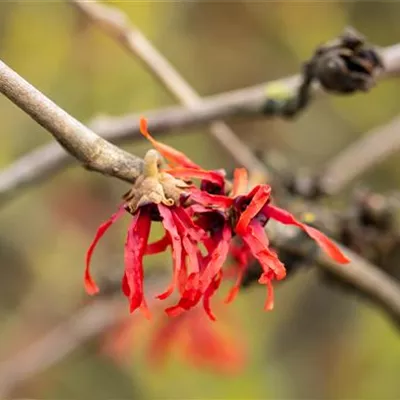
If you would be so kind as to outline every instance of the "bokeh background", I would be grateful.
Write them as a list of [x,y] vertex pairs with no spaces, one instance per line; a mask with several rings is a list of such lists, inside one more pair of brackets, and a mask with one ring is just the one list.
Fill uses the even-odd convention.
[[[300,272],[277,288],[275,311],[263,313],[264,289],[256,286],[242,292],[234,304],[216,310],[223,317],[227,312],[234,323],[231,334],[239,335],[248,352],[244,369],[236,373],[219,373],[209,368],[195,368],[174,352],[163,368],[155,368],[147,362],[145,350],[151,324],[137,317],[123,360],[104,350],[104,336],[96,337],[50,368],[15,388],[9,396],[39,398],[109,399],[126,398],[144,399],[223,398],[254,399],[400,399],[400,333],[377,309],[355,296],[322,284],[312,268]],[[384,46],[397,42],[400,35],[400,4],[396,2],[321,2],[273,1],[232,1],[137,1],[116,3],[178,69],[200,94],[206,95],[248,86],[295,73],[317,45],[337,35],[348,25],[354,26],[375,43]],[[64,171],[34,188],[26,190],[0,210],[0,362],[12,357],[89,302],[82,283],[84,253],[98,224],[113,212],[127,186],[121,182],[86,171],[77,166]],[[62,2],[13,1],[0,3],[0,58],[79,120],[86,121],[98,114],[122,115],[175,104],[173,100],[145,69],[68,5]],[[369,129],[387,121],[399,112],[400,81],[392,80],[379,84],[371,93],[346,97],[324,97],[293,122],[260,120],[237,122],[231,126],[254,148],[279,149],[296,168],[316,168]],[[23,154],[51,140],[47,133],[7,100],[0,97],[1,138],[0,164],[3,168]],[[205,128],[171,134],[165,141],[183,150],[197,162],[207,167],[233,167],[232,160],[209,137]],[[122,272],[125,221],[115,226],[103,241],[94,260],[96,275]],[[364,182],[377,191],[400,186],[399,158],[395,155],[364,177]],[[149,144],[136,140],[124,147],[142,156]],[[148,268],[163,268],[168,261],[155,257]]]

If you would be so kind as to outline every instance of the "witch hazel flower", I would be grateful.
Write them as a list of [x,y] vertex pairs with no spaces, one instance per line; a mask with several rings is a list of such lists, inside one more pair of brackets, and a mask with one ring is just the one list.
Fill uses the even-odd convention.
[[[190,187],[191,194],[189,198],[197,202],[192,208],[198,224],[211,236],[208,248],[210,255],[210,260],[202,276],[204,294],[203,301],[205,310],[211,319],[216,319],[210,308],[210,298],[216,291],[222,282],[222,269],[228,254],[233,255],[237,262],[238,277],[234,286],[229,293],[226,302],[231,302],[236,297],[250,262],[255,259],[259,262],[263,270],[259,283],[266,285],[268,290],[265,305],[266,310],[273,310],[274,300],[272,281],[285,278],[286,270],[276,253],[271,248],[264,228],[269,219],[274,219],[284,224],[294,225],[305,231],[331,258],[340,263],[345,263],[349,262],[334,243],[329,240],[323,233],[296,220],[294,216],[286,211],[270,204],[271,200],[271,187],[265,184],[255,186],[250,192],[246,194],[248,181],[246,169],[235,169],[233,187],[229,195],[212,194]],[[174,312],[183,311],[195,305],[196,301],[189,305],[183,298],[175,307]]]
[[[188,184],[164,172],[158,171],[161,159],[159,153],[155,150],[151,150],[145,155],[143,173],[137,180],[130,191],[124,195],[124,203],[114,215],[100,226],[86,254],[85,285],[86,291],[90,294],[96,294],[99,290],[90,273],[90,264],[93,252],[98,242],[110,226],[126,211],[133,216],[127,234],[124,257],[125,269],[122,281],[122,292],[129,298],[131,312],[139,308],[149,317],[149,311],[144,297],[143,284],[144,277],[143,266],[143,258],[145,254],[151,254],[161,247],[165,249],[168,244],[172,245],[175,271],[179,271],[182,249],[180,233],[177,226],[186,225],[190,218],[180,204]],[[161,221],[168,236],[160,242],[148,245],[149,234],[152,221]],[[202,231],[191,224],[189,234],[197,240],[201,239]],[[162,298],[167,297],[168,293],[172,292],[172,288],[168,288],[167,292],[158,296]]]
[[167,355],[175,349],[180,352],[187,362],[199,368],[205,368],[214,370],[215,372],[227,374],[234,374],[243,370],[247,360],[247,350],[245,346],[240,333],[225,314],[221,325],[213,324],[199,307],[195,307],[194,309],[187,313],[182,314],[175,318],[164,318],[151,340],[147,355],[154,365],[162,366],[165,363]]
[[242,371],[245,366],[248,356],[248,352],[239,328],[226,312],[219,324],[214,324],[207,317],[200,307],[195,307],[190,312],[181,314],[175,318],[169,318],[159,312],[158,307],[154,312],[155,320],[151,327],[142,325],[140,319],[130,318],[117,325],[104,334],[102,346],[103,350],[118,363],[123,362],[130,353],[131,348],[135,350],[144,343],[142,339],[139,344],[134,338],[146,336],[147,340],[144,345],[146,359],[152,366],[162,368],[171,356],[180,356],[183,361],[198,368],[211,370],[223,374],[234,374]]
[[[143,255],[161,253],[171,246],[173,265],[172,280],[166,291],[156,297],[164,301],[177,289],[181,295],[178,302],[165,310],[168,315],[177,316],[193,308],[202,301],[204,309],[210,319],[215,320],[210,304],[211,298],[219,289],[224,277],[226,260],[231,256],[236,260],[238,275],[226,301],[231,302],[238,292],[250,261],[256,259],[263,269],[259,282],[266,285],[268,292],[265,309],[270,310],[274,307],[272,281],[286,278],[286,271],[276,252],[272,250],[264,227],[271,218],[286,225],[293,225],[303,230],[335,261],[343,264],[349,262],[337,246],[321,232],[299,221],[290,213],[271,204],[271,187],[266,184],[258,184],[249,191],[247,171],[242,168],[235,169],[233,183],[227,181],[223,170],[209,171],[203,169],[182,153],[171,147],[156,141],[147,130],[146,119],[140,121],[141,133],[150,141],[157,151],[151,150],[146,154],[143,173],[138,179],[129,193],[123,197],[125,202],[121,209],[100,227],[87,253],[85,283],[87,291],[92,294],[99,291],[89,274],[90,261],[95,245],[105,232],[125,210],[133,215],[125,246],[125,271],[122,283],[123,291],[130,301],[131,312],[140,307],[148,316],[148,310],[143,294]],[[165,229],[165,236],[153,244],[147,244],[152,221],[161,221]],[[159,153],[168,161],[168,168],[161,170]],[[195,185],[192,180],[199,180],[199,185]]]
[[[242,193],[246,187],[248,180],[246,171],[242,169],[235,172],[233,193],[234,201],[231,211],[235,233],[241,241],[241,246],[236,249],[236,257],[239,261],[239,275],[235,285],[228,297],[228,302],[232,301],[238,291],[246,269],[252,257],[257,259],[263,271],[258,283],[267,285],[268,294],[264,309],[271,310],[274,304],[272,282],[274,280],[280,280],[286,277],[286,270],[283,264],[279,259],[276,252],[270,249],[269,242],[264,227],[270,219],[286,225],[293,225],[301,229],[312,238],[321,249],[326,252],[329,257],[341,264],[345,264],[350,261],[328,237],[318,230],[299,221],[287,211],[271,204],[271,187],[267,185],[257,185],[247,194]],[[243,260],[248,261],[246,265]]]

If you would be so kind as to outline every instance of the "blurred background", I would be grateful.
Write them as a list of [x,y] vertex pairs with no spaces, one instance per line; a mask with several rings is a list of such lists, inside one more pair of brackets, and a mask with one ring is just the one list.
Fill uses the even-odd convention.
[[[322,284],[313,269],[305,269],[277,288],[275,309],[271,314],[263,311],[265,289],[256,285],[241,292],[234,304],[215,307],[224,327],[236,342],[240,358],[235,368],[220,368],[216,365],[195,365],[177,349],[170,352],[164,366],[157,368],[148,361],[147,350],[162,313],[151,322],[144,321],[140,315],[131,317],[132,329],[126,330],[122,351],[115,348],[112,332],[105,332],[79,347],[58,363],[14,388],[8,396],[50,399],[93,399],[128,398],[141,399],[226,398],[249,399],[400,399],[400,343],[398,330],[381,312],[356,296]],[[116,3],[176,67],[202,96],[252,85],[296,73],[317,45],[341,33],[345,26],[352,25],[373,42],[382,46],[394,44],[400,36],[400,4],[395,2],[278,2],[139,1]],[[127,187],[124,183],[86,171],[76,165],[22,194],[0,210],[0,362],[11,358],[90,302],[83,289],[84,254],[98,225],[113,213]],[[0,58],[71,114],[84,122],[99,114],[122,115],[172,105],[174,101],[146,70],[69,5],[62,2],[14,2],[0,2]],[[231,127],[255,149],[279,149],[295,168],[315,169],[368,130],[387,121],[399,112],[400,81],[391,80],[381,83],[369,93],[347,97],[323,97],[293,122],[263,120],[236,122]],[[7,100],[0,96],[1,131],[0,166],[4,167],[25,153],[51,140],[47,133]],[[233,168],[232,160],[209,137],[205,128],[180,132],[163,139],[208,168]],[[95,276],[122,273],[126,219],[115,226],[103,240],[93,261]],[[400,159],[396,156],[387,160],[364,178],[363,182],[379,192],[400,186]],[[148,143],[136,140],[125,147],[141,157],[149,147]],[[169,257],[152,257],[147,269],[168,268]],[[345,205],[347,198],[345,193],[340,201]],[[209,329],[221,329],[216,323]]]

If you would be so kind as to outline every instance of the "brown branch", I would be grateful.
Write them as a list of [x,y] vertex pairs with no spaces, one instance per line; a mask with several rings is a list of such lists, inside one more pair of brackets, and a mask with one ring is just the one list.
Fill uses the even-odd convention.
[[[155,134],[169,133],[173,130],[203,125],[222,118],[237,117],[255,118],[263,116],[263,107],[266,101],[272,97],[267,95],[266,88],[270,85],[286,87],[288,91],[297,89],[301,77],[297,75],[280,80],[204,98],[201,103],[194,109],[190,110],[184,107],[171,107],[146,113],[149,120],[149,129]],[[32,186],[55,174],[60,170],[74,163],[74,159],[70,157],[61,147],[54,143],[50,143],[35,150],[22,157],[0,172],[0,204],[11,199],[18,194],[18,190]],[[130,141],[139,135],[139,115],[132,114],[121,117],[100,117],[93,120],[89,127],[104,138],[114,143],[121,143]],[[386,69],[380,78],[396,76],[400,73],[400,43],[386,48],[381,51]],[[323,93],[316,85],[313,93]]]
[[351,259],[351,263],[347,266],[343,267],[339,267],[330,259],[324,254],[320,252],[316,260],[320,267],[328,271],[345,282],[351,282],[358,291],[368,297],[375,304],[381,307],[384,312],[389,315],[398,327],[400,327],[400,285],[389,275],[379,269],[365,259],[353,252],[340,246],[347,256]]
[[[113,282],[108,282],[110,292],[102,298],[96,298],[56,326],[41,338],[8,359],[0,362],[0,398],[4,398],[8,395],[21,383],[44,371],[61,360],[80,346],[108,329],[132,317],[127,311],[125,300],[115,294]],[[166,283],[165,274],[160,274],[146,279],[146,294],[149,298],[149,307],[157,301],[154,296]],[[116,287],[120,289],[119,282]]]
[[[139,30],[130,23],[126,15],[122,12],[114,7],[97,3],[96,1],[87,2],[78,0],[70,0],[85,16],[111,37],[126,50],[129,54],[134,56],[141,60],[144,65],[176,99],[189,109],[195,109],[202,104],[201,98],[172,65],[150,42]],[[250,171],[257,171],[266,175],[268,172],[265,165],[258,159],[243,141],[237,137],[228,125],[221,121],[215,121],[210,126],[210,133],[238,164],[245,167]]]
[[0,60],[0,92],[30,116],[50,133],[63,147],[69,153],[82,163],[86,168],[125,180],[130,182],[134,181],[140,172],[142,165],[142,161],[108,142],[93,132],[71,116],[26,81]]
[[[300,76],[294,76],[276,81],[238,90],[207,97],[194,109],[190,110],[184,107],[172,107],[145,113],[149,120],[149,129],[155,134],[161,134],[168,133],[174,130],[204,125],[222,118],[240,117],[253,118],[263,116],[263,107],[266,101],[272,97],[266,95],[266,88],[270,85],[278,85],[289,90],[296,90],[300,81]],[[61,147],[54,143],[50,143],[22,157],[0,172],[0,203],[3,203],[18,194],[18,190],[32,186],[55,174],[60,170],[74,163],[74,159],[70,157]],[[121,143],[130,141],[140,134],[138,125],[139,115],[132,114],[120,117],[98,117],[90,123],[90,127],[104,138],[114,143]],[[396,76],[400,73],[400,43],[381,50],[382,55],[386,68],[385,73],[379,77],[384,78]],[[322,93],[319,88],[315,87],[315,93]]]
[[400,149],[400,115],[388,123],[373,130],[363,135],[361,138],[350,145],[337,155],[327,164],[319,183],[322,192],[332,195],[337,193],[353,180]]
[[67,355],[84,343],[110,327],[127,318],[126,306],[124,307],[121,299],[105,299],[93,302],[81,309],[59,325],[50,331],[40,339],[10,358],[0,363],[0,398],[6,398],[17,385],[44,371],[61,360]]
[[[349,284],[358,292],[380,307],[382,311],[388,315],[396,325],[400,328],[400,284],[389,275],[372,264],[367,260],[347,248],[338,244],[342,251],[352,262],[345,266],[339,266],[323,252],[319,251],[315,256],[314,261],[318,268],[322,270],[330,273],[340,280]],[[307,257],[307,251],[301,246],[282,235],[274,240],[274,244],[280,249],[285,250],[303,257]]]

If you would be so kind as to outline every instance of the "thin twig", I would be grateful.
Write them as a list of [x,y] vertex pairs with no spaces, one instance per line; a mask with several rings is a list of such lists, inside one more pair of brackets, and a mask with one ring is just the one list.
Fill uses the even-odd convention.
[[135,180],[142,168],[142,160],[126,152],[103,139],[71,116],[35,88],[0,60],[0,92],[30,116],[50,133],[63,147],[66,151],[72,155],[88,169],[112,176],[131,182]]
[[88,340],[102,332],[108,328],[127,318],[126,307],[123,306],[121,299],[104,299],[92,303],[86,306],[61,323],[37,341],[36,341],[19,353],[0,363],[0,398],[6,398],[17,385],[44,371],[61,360],[66,356]]
[[325,269],[342,280],[350,283],[361,293],[365,295],[376,305],[380,306],[382,311],[389,315],[398,327],[400,327],[400,285],[390,276],[366,260],[355,253],[341,246],[339,246],[352,262],[347,266],[339,268],[326,254],[320,252],[316,261],[322,269]]
[[[145,113],[149,120],[149,129],[155,134],[169,133],[174,130],[203,125],[222,118],[233,117],[248,117],[252,118],[263,115],[262,108],[268,98],[266,94],[266,88],[270,85],[284,86],[291,90],[295,90],[300,82],[300,76],[294,76],[277,81],[212,96],[203,99],[202,103],[192,110],[182,107],[173,107]],[[60,170],[74,163],[74,159],[70,157],[61,147],[54,143],[50,143],[35,150],[22,157],[0,172],[0,205],[18,194],[18,189],[26,188],[34,185],[55,174]],[[139,115],[134,114],[121,117],[98,117],[88,125],[101,136],[114,143],[121,143],[130,141],[139,135]],[[381,50],[386,68],[385,73],[381,77],[397,76],[400,71],[400,43]],[[316,92],[321,93],[317,88]]]
[[[113,7],[97,3],[96,1],[86,2],[78,0],[70,0],[83,14],[124,48],[130,54],[140,59],[145,66],[175,98],[189,109],[194,110],[202,104],[201,98],[172,65],[150,42],[139,30],[130,23],[126,15],[121,11]],[[210,131],[213,137],[222,145],[238,164],[245,167],[250,171],[255,171],[267,175],[268,173],[265,165],[261,162],[241,139],[237,137],[230,127],[221,121],[215,121],[210,126]]]
[[322,192],[332,195],[337,193],[353,180],[396,152],[400,149],[400,116],[396,116],[392,121],[365,134],[361,138],[350,145],[332,159],[326,166],[319,183]]
[[[50,331],[40,339],[31,344],[12,357],[0,362],[0,398],[4,398],[12,392],[17,385],[44,371],[61,360],[80,346],[108,329],[132,317],[127,311],[126,302],[122,300],[120,296],[113,294],[114,288],[109,286],[110,293],[101,298],[97,298],[77,311]],[[157,301],[154,296],[166,283],[165,274],[158,274],[146,279],[146,294],[150,306],[154,305]],[[121,286],[117,284],[118,290]]]
[[[270,86],[286,87],[288,91],[297,89],[301,77],[297,75],[280,80],[204,98],[202,102],[191,111],[185,107],[171,107],[146,113],[150,131],[155,134],[167,133],[179,129],[203,125],[223,118],[234,117],[242,117],[254,118],[263,116],[263,107],[269,98],[266,93],[266,88]],[[17,195],[20,189],[32,186],[55,174],[62,169],[73,164],[74,160],[57,143],[49,143],[25,155],[0,172],[0,205]],[[139,115],[132,114],[120,117],[100,117],[95,119],[89,125],[95,132],[112,143],[123,143],[138,137],[139,133]],[[396,76],[400,73],[400,43],[381,50],[381,53],[386,67],[385,72],[380,78]],[[314,93],[322,93],[316,85]]]
[[[351,263],[345,266],[339,266],[323,252],[319,250],[313,259],[317,267],[330,273],[340,280],[349,284],[359,293],[366,297],[375,305],[379,306],[383,312],[387,314],[400,329],[400,285],[389,275],[372,264],[367,260],[342,245],[337,244],[345,255],[351,260]],[[274,242],[280,249],[288,251],[303,257],[308,257],[307,252],[293,240],[288,240],[284,237],[283,239],[278,237]]]

